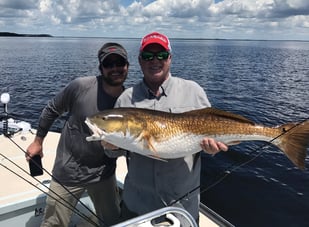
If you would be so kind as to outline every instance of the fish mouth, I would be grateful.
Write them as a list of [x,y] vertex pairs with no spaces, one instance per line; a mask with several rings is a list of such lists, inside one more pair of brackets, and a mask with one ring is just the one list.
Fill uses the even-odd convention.
[[90,119],[88,118],[86,118],[85,122],[86,124],[92,132],[93,134],[91,136],[87,137],[86,138],[87,141],[98,141],[104,139],[105,135],[105,131],[101,129],[95,124],[91,123]]

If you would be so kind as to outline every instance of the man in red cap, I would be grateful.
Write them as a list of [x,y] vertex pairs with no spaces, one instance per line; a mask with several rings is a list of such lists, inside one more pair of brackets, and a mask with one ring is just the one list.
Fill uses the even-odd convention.
[[[129,64],[126,50],[119,43],[105,43],[98,52],[99,68],[101,75],[97,76],[80,77],[72,81],[49,102],[42,112],[39,123],[35,139],[29,146],[27,150],[27,161],[37,154],[43,157],[43,142],[45,137],[54,121],[66,111],[68,114],[68,118],[62,130],[61,135],[57,149],[57,153],[52,173],[52,178],[46,204],[42,227],[60,226],[64,227],[69,225],[72,214],[77,203],[86,190],[94,205],[96,212],[97,223],[101,226],[109,226],[114,224],[119,220],[120,210],[119,204],[120,200],[115,177],[116,159],[107,157],[100,142],[88,142],[84,139],[90,135],[89,128],[84,122],[87,117],[103,110],[113,108],[117,97],[123,92],[124,88],[123,84],[127,76]],[[92,222],[91,226],[98,225]]]
[[[200,187],[200,174],[201,162],[200,153],[176,159],[170,159],[166,162],[150,158],[131,152],[129,155],[128,173],[125,180],[124,186],[122,208],[122,215],[123,219],[128,219],[170,205],[179,206],[187,210],[198,222],[199,216],[199,190],[192,190]],[[143,80],[132,87],[124,91],[117,101],[114,107],[131,107],[144,108],[175,113],[179,113],[211,106],[204,91],[196,82],[175,77],[171,75],[170,70],[172,55],[172,51],[169,39],[163,34],[157,32],[153,32],[143,37],[141,41],[140,52],[138,60],[143,73]],[[211,154],[215,154],[221,150],[227,151],[226,145],[209,138],[204,138],[201,142],[201,149]],[[189,195],[183,198],[187,194]]]

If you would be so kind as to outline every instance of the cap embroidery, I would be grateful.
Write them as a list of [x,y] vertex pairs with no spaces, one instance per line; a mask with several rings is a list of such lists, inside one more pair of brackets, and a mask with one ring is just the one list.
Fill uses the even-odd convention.
[[155,39],[159,39],[166,43],[167,43],[167,41],[163,36],[159,35],[151,35],[147,37],[145,37],[143,42],[145,42],[150,39],[154,38]]
[[110,52],[113,52],[117,50],[116,48],[112,47],[108,49]]

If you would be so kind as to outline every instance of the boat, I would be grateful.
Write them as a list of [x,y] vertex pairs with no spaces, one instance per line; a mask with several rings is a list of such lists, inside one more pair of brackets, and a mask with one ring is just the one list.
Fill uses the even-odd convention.
[[[41,176],[31,177],[29,170],[29,165],[25,158],[25,151],[34,138],[36,131],[28,122],[19,121],[9,117],[6,107],[7,103],[4,100],[4,111],[2,119],[0,123],[0,154],[1,158],[0,163],[0,178],[2,182],[0,189],[0,226],[20,226],[35,227],[40,226],[44,211],[46,198],[51,177],[51,171],[54,162],[58,141],[61,133],[49,131],[44,141],[44,157],[41,162],[45,173]],[[189,225],[193,227],[198,226],[196,222],[188,212],[180,208],[174,207],[164,207],[164,208],[151,212],[115,225],[116,227],[129,226],[153,226],[153,221],[164,215],[166,218],[164,226],[181,226],[182,221],[186,220]],[[69,226],[76,226],[80,227],[87,226],[92,226],[89,222],[94,212],[94,208],[90,199],[86,193],[84,193],[74,212]],[[200,204],[200,221],[199,226],[206,227],[219,226],[234,226],[218,214],[203,204]],[[127,170],[126,162],[124,156],[117,159],[116,173],[118,188],[122,189]]]

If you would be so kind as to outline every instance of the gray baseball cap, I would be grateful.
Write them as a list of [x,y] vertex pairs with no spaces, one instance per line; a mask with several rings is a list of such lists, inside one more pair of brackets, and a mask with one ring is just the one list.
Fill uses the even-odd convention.
[[98,52],[98,58],[101,65],[106,58],[107,57],[112,54],[117,54],[124,58],[127,62],[128,61],[127,52],[123,46],[117,43],[105,43]]

